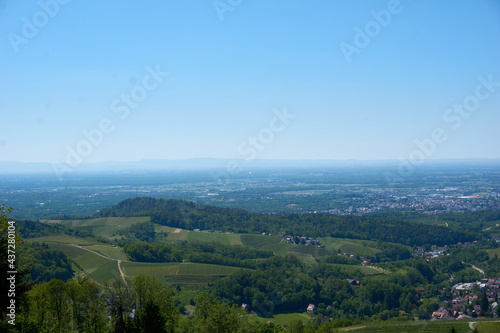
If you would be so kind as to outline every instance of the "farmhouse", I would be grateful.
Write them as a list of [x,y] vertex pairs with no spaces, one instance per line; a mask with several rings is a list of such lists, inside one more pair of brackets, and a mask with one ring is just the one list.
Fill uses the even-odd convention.
[[309,304],[309,306],[307,308],[307,312],[310,313],[314,313],[316,310],[316,306],[313,304]]

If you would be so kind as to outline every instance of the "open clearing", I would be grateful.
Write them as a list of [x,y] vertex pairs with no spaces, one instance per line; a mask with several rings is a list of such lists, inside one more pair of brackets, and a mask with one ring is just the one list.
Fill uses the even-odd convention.
[[112,247],[104,245],[94,245],[84,247],[93,251],[101,254],[112,259],[121,260],[125,261],[127,259],[123,252],[122,252],[120,248]]
[[92,239],[82,238],[78,238],[65,235],[57,235],[55,236],[44,236],[35,238],[25,239],[26,242],[36,242],[43,243],[41,242],[50,243],[73,244],[85,246],[86,245],[95,245],[100,244],[100,243]]
[[328,249],[332,251],[338,252],[339,249],[342,252],[357,255],[362,255],[373,256],[377,253],[382,251],[375,248],[375,242],[360,240],[346,239],[329,237],[325,237],[320,239],[320,243],[324,245]]
[[202,231],[198,232],[194,231],[190,231],[188,235],[188,241],[213,241],[218,242],[225,245],[242,245],[240,234],[224,233],[219,233]]
[[449,333],[453,327],[457,333],[465,333],[470,331],[468,321],[407,321],[405,322],[389,322],[377,324],[367,324],[359,326],[349,327],[338,329],[337,332],[369,333],[376,332],[384,332],[411,333],[415,332],[440,333]]
[[380,269],[376,267],[370,266],[355,265],[339,264],[330,264],[330,265],[339,267],[349,272],[349,271],[353,272],[356,270],[360,270],[363,275],[367,276],[371,276],[384,274],[384,272]]
[[110,217],[94,219],[82,220],[63,220],[60,224],[71,227],[77,227],[88,231],[106,238],[111,238],[113,234],[118,232],[123,229],[129,227],[134,224],[139,223],[150,221],[150,217],[145,216],[143,217]]
[[170,232],[168,233],[167,240],[178,241],[183,241],[188,240],[188,236],[189,232],[188,230],[181,230],[181,231],[176,233]]
[[479,332],[490,333],[496,333],[500,332],[500,322],[478,322],[473,326],[478,329]]
[[289,244],[282,242],[280,238],[272,236],[267,236],[248,234],[241,234],[240,236],[242,244],[256,249],[271,251],[278,254],[283,254],[293,249],[295,250],[296,245]]
[[[274,324],[282,326],[283,325],[291,325],[289,324],[295,321],[300,321],[305,324],[306,323],[310,320],[308,314],[306,313],[297,313],[296,312],[292,313],[272,314],[271,316],[267,317],[252,316],[252,318],[256,318],[258,321],[266,323],[269,321],[273,322]],[[264,311],[266,310],[265,308]]]
[[496,248],[498,249],[490,249],[485,251],[489,254],[490,258],[492,258],[496,256],[494,255],[500,256],[500,248]]
[[120,274],[118,266],[118,261],[108,261],[99,267],[89,274],[90,277],[96,281],[102,284],[111,284],[116,278],[120,278]]
[[128,262],[123,262],[122,265],[124,272],[127,276],[134,276],[139,274],[152,275],[206,275],[225,276],[241,269],[237,267],[196,263],[150,263]]

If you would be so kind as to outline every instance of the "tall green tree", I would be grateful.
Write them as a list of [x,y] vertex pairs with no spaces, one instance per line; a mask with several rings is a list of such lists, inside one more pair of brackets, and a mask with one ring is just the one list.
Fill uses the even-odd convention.
[[66,291],[71,301],[71,305],[73,318],[73,325],[74,329],[83,332],[92,332],[96,333],[105,331],[106,325],[105,319],[106,315],[105,293],[99,285],[87,276],[80,276],[66,283]]
[[180,316],[179,312],[175,305],[171,296],[171,291],[165,283],[154,277],[149,276],[137,275],[133,281],[133,288],[137,295],[136,302],[136,308],[135,317],[136,325],[140,332],[149,333],[153,333],[163,322],[163,328],[161,332],[174,332],[175,328]]
[[240,309],[228,307],[218,302],[214,296],[208,293],[200,294],[196,303],[195,312],[196,328],[198,332],[208,333],[211,332],[238,332],[242,327],[240,320],[244,314]]
[[64,282],[58,279],[54,279],[48,282],[35,285],[28,293],[29,297],[28,314],[29,312],[28,320],[37,331],[42,332],[67,332],[72,330],[72,325],[71,300],[67,292],[66,286]]
[[109,312],[111,316],[111,328],[113,333],[122,333],[133,332],[133,323],[130,315],[135,300],[130,289],[124,284],[122,280],[117,278],[113,283],[111,289],[110,287],[108,296],[109,304]]

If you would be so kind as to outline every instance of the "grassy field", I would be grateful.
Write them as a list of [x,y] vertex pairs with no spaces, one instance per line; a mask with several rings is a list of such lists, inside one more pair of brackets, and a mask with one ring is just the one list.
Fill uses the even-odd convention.
[[178,229],[176,228],[167,226],[159,225],[155,224],[155,232],[164,233],[171,233]]
[[72,227],[78,227],[88,231],[106,238],[112,238],[112,234],[118,232],[122,229],[129,227],[134,224],[149,221],[151,217],[106,217],[108,218],[103,218],[84,220],[63,220],[61,224]]
[[362,255],[373,256],[381,250],[375,248],[375,242],[361,240],[345,239],[339,238],[325,237],[320,239],[320,243],[324,245],[328,249],[332,251],[338,252],[339,249],[342,252],[357,255]]
[[93,251],[101,254],[110,258],[118,260],[127,260],[126,256],[124,254],[120,248],[113,247],[106,245],[94,245],[84,247]]
[[468,321],[417,321],[415,322],[389,322],[374,324],[369,324],[351,327],[341,328],[335,332],[369,333],[378,332],[416,333],[416,332],[439,333],[449,333],[453,327],[457,333],[465,333],[471,331],[469,327]]
[[329,255],[333,253],[329,250],[325,248],[319,248],[315,246],[296,245],[292,245],[293,247],[291,251],[287,252],[288,253],[293,252],[297,252],[311,255],[312,257],[317,258]]
[[477,328],[479,332],[484,333],[496,333],[500,332],[500,322],[479,322],[474,325],[474,328]]
[[[235,239],[239,239],[239,235],[233,234],[216,233],[208,232],[196,232],[192,231],[194,232],[189,232],[187,237],[189,241],[212,241],[220,243],[226,245],[231,245],[231,238]],[[241,241],[238,242],[241,244]],[[233,243],[234,245],[234,240]]]
[[[93,241],[65,236],[50,236],[31,239],[26,240],[31,241],[45,242],[51,248],[61,251],[76,262],[84,272],[99,283],[104,284],[109,283],[117,277],[120,277],[117,260],[127,260],[120,248],[114,248],[108,245],[98,244]],[[103,255],[112,259],[105,258],[97,254]],[[81,247],[74,246],[79,243]],[[89,250],[94,251],[95,253],[88,251]]]
[[207,275],[226,276],[231,274],[241,269],[242,268],[235,267],[218,265],[197,263],[181,263],[179,267],[178,275]]
[[181,231],[177,233],[173,232],[176,230],[175,228],[172,232],[168,233],[167,240],[177,241],[181,241],[188,240],[188,234],[191,233],[187,230],[181,230]]
[[[120,248],[107,245],[90,240],[70,237],[71,236],[48,236],[26,240],[31,242],[35,241],[40,242],[44,242],[50,247],[64,252],[68,257],[72,259],[87,273],[98,282],[103,284],[112,282],[115,278],[120,277],[117,260],[121,260],[122,269],[128,282],[137,274],[153,275],[157,276],[169,283],[190,284],[205,284],[213,281],[218,278],[229,275],[242,268],[210,264],[192,263],[150,263],[128,262],[126,257]],[[234,244],[241,243],[238,234],[220,234],[189,232],[195,234],[199,234],[203,236],[211,235],[203,240],[225,239],[226,244]],[[178,235],[184,232],[187,236],[188,230],[182,230]],[[193,240],[202,240],[196,238]],[[77,244],[82,247],[76,247]]]
[[221,278],[220,276],[210,275],[165,275],[160,277],[164,281],[169,284],[177,284],[185,286],[188,285],[206,285],[209,283],[215,282],[216,280]]
[[120,275],[117,261],[110,261],[100,266],[88,275],[96,281],[102,284],[111,284],[117,277],[120,278]]
[[313,256],[313,255],[305,253],[300,252],[289,251],[287,254],[296,256],[299,259],[303,262],[306,263],[312,263],[316,262],[316,261]]
[[129,276],[133,276],[141,274],[150,275],[177,275],[180,263],[150,263],[128,262],[122,262],[121,266],[123,271],[125,275]]
[[258,321],[266,323],[269,321],[281,326],[286,325],[290,325],[292,322],[301,320],[300,321],[305,324],[311,319],[307,313],[287,313],[285,314],[275,314],[270,317],[262,317],[254,316]]
[[361,271],[361,272],[367,276],[373,275],[384,274],[385,274],[383,270],[380,268],[375,267],[371,266],[357,266]]
[[194,263],[150,263],[128,262],[122,262],[122,268],[126,276],[134,276],[139,274],[161,276],[218,276],[226,276],[231,274],[236,271],[242,268],[228,266]]
[[47,243],[48,246],[53,249],[62,251],[69,258],[74,259],[79,257],[83,254],[87,252],[85,250],[72,245],[59,243]]
[[39,237],[35,238],[25,239],[26,242],[36,242],[43,243],[41,242],[50,243],[73,244],[86,246],[84,245],[95,245],[100,243],[92,239],[82,238],[77,238],[65,235],[55,235],[53,236],[47,236]]
[[489,254],[490,258],[491,258],[495,256],[495,254],[498,256],[500,256],[500,248],[496,248],[498,249],[493,249],[487,250],[485,251]]
[[226,276],[240,269],[235,267],[223,266],[207,264],[187,263],[172,263],[162,264],[146,263],[122,262],[122,268],[129,281],[134,276],[140,274],[157,276],[169,284],[179,284],[183,285],[198,284],[204,285],[221,277]]
[[243,245],[246,246],[258,249],[272,251],[278,254],[283,254],[295,248],[295,245],[289,244],[282,242],[280,238],[271,236],[267,236],[247,234],[241,234],[240,238]]
[[382,270],[375,267],[369,266],[356,265],[336,264],[329,264],[331,265],[340,267],[345,270],[349,272],[350,271],[360,270],[365,276],[372,276],[377,275],[384,274]]
[[[237,267],[195,263],[148,263],[128,262],[121,248],[109,246],[90,239],[75,238],[70,236],[48,236],[27,240],[32,241],[44,242],[53,248],[61,250],[72,259],[86,272],[99,283],[108,283],[116,277],[120,277],[117,260],[122,260],[121,266],[128,282],[138,274],[152,275],[157,276],[169,283],[176,284],[205,284],[221,277],[229,275],[241,269]],[[155,225],[155,231],[168,233],[166,240],[171,242],[182,241],[213,241],[228,245],[241,245],[273,252],[280,255],[287,254],[294,255],[306,263],[313,263],[317,258],[335,253],[339,250],[351,253],[368,254],[380,251],[372,247],[372,242],[331,238],[325,238],[322,242],[327,244],[328,248],[321,248],[310,246],[289,244],[284,242],[278,237],[248,234],[233,234],[189,231],[165,226]],[[81,220],[63,221],[62,223],[76,227],[83,227],[97,234],[110,237],[119,230],[135,223],[149,221],[148,217],[120,218],[113,217],[89,220]],[[348,271],[358,269],[366,276],[373,276],[384,273],[375,268],[363,266],[339,265]]]
[[104,258],[91,252],[86,251],[85,253],[74,259],[81,267],[89,273],[93,272],[94,271],[99,267],[113,260],[111,260]]

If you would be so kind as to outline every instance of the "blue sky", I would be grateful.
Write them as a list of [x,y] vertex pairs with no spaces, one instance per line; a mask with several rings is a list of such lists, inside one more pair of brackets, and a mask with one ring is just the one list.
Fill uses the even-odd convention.
[[[81,161],[131,161],[145,159],[181,159],[199,157],[234,158],[322,159],[398,159],[418,156],[428,158],[500,158],[500,1],[472,1],[325,1],[248,1],[208,0],[134,1],[54,0],[28,1],[0,0],[0,161],[47,162],[66,162],[71,154],[79,154]],[[134,93],[137,98],[133,108],[123,102],[123,96]],[[468,103],[469,111],[452,111],[455,103]],[[150,71],[169,72],[155,80]],[[357,51],[346,57],[345,44]],[[291,115],[283,121],[276,115],[285,113]],[[432,137],[437,128],[440,135]],[[94,135],[86,138],[85,131]]]

